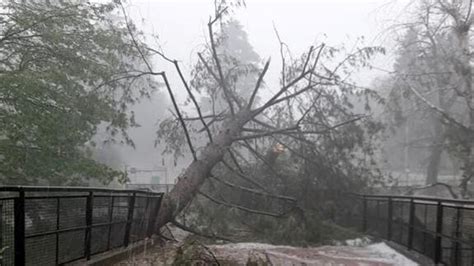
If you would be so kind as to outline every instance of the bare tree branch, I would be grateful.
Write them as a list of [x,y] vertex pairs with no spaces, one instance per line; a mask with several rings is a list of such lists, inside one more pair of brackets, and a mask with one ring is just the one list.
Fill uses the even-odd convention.
[[[316,66],[319,60],[320,56],[321,53],[324,47],[324,44],[322,44],[319,50],[316,58],[311,69],[312,70],[306,71],[306,65],[309,61],[312,55],[314,49],[310,49],[308,53],[307,58],[305,61],[305,66],[302,71],[300,75],[287,84],[282,87],[277,93],[273,95],[273,97],[266,102],[262,107],[258,108],[254,111],[253,117],[257,116],[259,114],[269,107],[273,105],[276,100],[284,93],[289,89],[295,85],[302,79],[306,77],[309,74],[313,73]],[[303,92],[301,90],[299,93],[290,97],[285,97],[285,99],[288,99],[294,97],[299,94]],[[306,90],[311,89],[309,88],[313,86],[308,86],[307,85]],[[280,100],[277,101],[280,102]]]
[[119,4],[122,10],[122,12],[124,16],[125,23],[129,34],[135,47],[139,53],[143,61],[146,65],[150,72],[153,72],[153,70],[150,63],[148,61],[142,51],[133,33],[133,31],[131,28],[127,13],[123,4],[122,1],[118,1]]
[[274,169],[274,165],[272,163],[268,162],[268,160],[256,150],[251,146],[247,140],[243,140],[243,146],[250,151],[267,166],[270,171],[276,176],[281,177],[281,175]]
[[469,3],[468,11],[465,18],[464,23],[465,24],[466,24],[470,23],[472,10],[473,0],[470,0]]
[[303,93],[310,90],[315,88],[316,85],[324,85],[328,86],[335,85],[335,83],[331,83],[327,82],[328,83],[323,83],[309,84],[303,88],[293,93],[286,95],[286,96],[276,100],[269,104],[267,108],[274,105],[278,104],[289,99],[294,98]]
[[218,236],[213,234],[213,235],[206,234],[197,230],[187,226],[175,220],[171,221],[171,223],[177,227],[185,231],[189,232],[198,236],[205,237],[205,238],[221,240],[234,243],[235,241],[229,238]]
[[204,120],[202,116],[202,113],[198,103],[193,94],[187,83],[184,78],[177,61],[175,59],[173,62],[185,87],[195,107],[202,124],[206,131],[209,139],[211,143],[213,142],[212,135],[210,130],[208,126]]
[[204,115],[206,116],[198,117],[184,117],[183,119],[186,121],[194,121],[201,120],[201,118],[204,119],[222,119],[224,118],[217,116],[219,115]]
[[165,72],[162,72],[161,75],[162,76],[169,94],[173,105],[181,125],[184,131],[186,139],[194,160],[198,160],[194,149],[192,143],[191,138],[190,136],[187,128],[180,110],[175,99],[174,94],[173,94],[167,78]]
[[279,92],[276,93],[272,98],[268,100],[265,104],[258,108],[253,111],[253,117],[257,116],[259,114],[272,105],[273,101],[277,100],[276,99],[290,88],[296,84],[308,74],[311,72],[309,71],[307,71],[302,73],[297,77],[285,86],[282,87]]
[[263,191],[267,191],[267,189],[262,185],[255,181],[251,178],[246,176],[244,173],[245,172],[240,172],[231,167],[228,163],[223,160],[222,163],[225,167],[227,167],[230,171],[234,173],[242,179],[250,183],[263,190]]
[[[185,134],[188,144],[194,160],[197,160],[196,154],[194,149],[192,143],[189,133],[180,110],[176,102],[175,98],[173,94],[167,78],[165,72],[161,72],[156,75],[161,75],[165,83],[168,92],[173,104],[175,110]],[[150,72],[154,72],[150,64],[145,56],[142,51],[140,46],[135,38],[129,22],[127,14],[122,2],[119,1],[125,21],[128,32],[131,37],[135,47],[138,51],[143,61],[146,65],[149,71]]]
[[[303,72],[305,72],[308,64],[311,58],[311,56],[313,52],[314,46],[310,46],[310,47],[307,58],[306,59],[303,66],[302,71]],[[321,48],[318,53],[318,57],[319,59],[319,55],[322,50],[322,48]],[[318,60],[314,61],[317,62],[317,61]],[[320,46],[323,47],[325,46]]]
[[430,184],[426,186],[418,187],[413,187],[408,190],[405,194],[408,195],[413,195],[413,194],[415,191],[429,188],[439,185],[443,186],[447,188],[452,198],[457,199],[460,197],[456,194],[451,186],[445,183],[441,182],[435,182],[437,183]]
[[467,132],[471,132],[471,129],[467,127],[461,122],[457,120],[451,116],[444,110],[437,106],[432,103],[424,97],[415,89],[405,80],[404,80],[408,88],[413,92],[416,97],[424,103],[431,109],[438,113],[448,121],[453,124],[453,125],[458,127]]
[[206,194],[201,191],[198,191],[198,194],[202,196],[219,205],[221,205],[232,208],[235,208],[245,212],[261,215],[274,217],[277,218],[281,218],[286,214],[284,213],[280,214],[251,209],[249,208],[234,204],[216,199]]
[[238,141],[247,140],[265,137],[276,134],[291,133],[298,129],[298,127],[289,127],[291,128],[287,128],[270,131],[266,131],[260,134],[248,135],[246,135],[234,138],[234,140]]
[[208,126],[204,120],[201,110],[201,109],[197,101],[182,72],[178,62],[177,60],[172,60],[167,57],[162,53],[154,49],[150,48],[147,49],[149,50],[161,56],[161,57],[167,61],[172,63],[175,67],[181,80],[181,81],[185,88],[193,103],[194,107],[195,107],[201,122],[203,126],[207,133],[209,140],[212,144],[213,141],[212,138],[212,135]]
[[[240,104],[238,100],[233,93],[229,92],[228,91],[223,89],[224,95],[224,97],[228,104],[231,112],[231,114],[235,114],[232,103],[232,99],[237,103],[240,108]],[[205,60],[201,53],[198,53],[198,56],[201,61],[205,67],[206,69],[211,75],[219,84],[221,87],[222,89],[223,87],[223,85],[220,78],[217,76],[209,65]]]
[[296,202],[296,199],[291,197],[284,196],[272,194],[264,192],[249,188],[240,186],[227,181],[217,177],[215,175],[211,175],[210,177],[215,180],[229,187],[237,189],[265,197],[278,199],[292,202]]
[[230,157],[232,161],[239,171],[239,172],[243,174],[244,172],[237,159],[231,148],[229,146],[228,152]]
[[299,126],[298,124],[292,127],[282,129],[278,129],[271,131],[267,131],[260,134],[249,135],[241,136],[234,139],[238,141],[266,137],[273,135],[282,134],[286,135],[293,134],[323,134],[342,126],[355,122],[367,116],[358,116],[358,117],[339,123],[335,125],[329,126],[326,129],[322,130],[303,130],[305,131],[300,130]]
[[[225,114],[227,110],[223,110],[223,111],[216,115],[212,115],[215,117],[208,123],[207,122],[207,126],[210,127],[213,123],[224,120],[225,118],[224,114]],[[201,132],[205,129],[203,128],[198,131],[199,132]]]
[[286,69],[286,62],[283,49],[286,45],[282,40],[280,37],[278,30],[276,28],[275,24],[273,24],[273,28],[279,42],[280,46],[280,55],[282,63],[281,76],[281,85],[284,86],[285,86],[286,82],[286,73],[285,75]]
[[261,83],[268,69],[270,62],[270,58],[265,65],[263,70],[260,74],[257,81],[256,85],[249,100],[247,107],[250,110],[253,103],[259,89],[261,85]]
[[[214,20],[210,20],[208,24],[208,28],[211,47],[212,52],[212,56],[218,72],[219,76],[218,82],[219,82],[221,86],[224,93],[225,98],[226,98],[230,108],[231,114],[235,114],[234,107],[231,100],[231,96],[228,94],[231,94],[227,87],[218,55],[217,56],[217,51],[214,39],[214,35],[212,25],[219,19],[221,14],[225,11],[225,8],[222,12],[217,15],[216,16]],[[235,103],[239,104],[238,101]]]

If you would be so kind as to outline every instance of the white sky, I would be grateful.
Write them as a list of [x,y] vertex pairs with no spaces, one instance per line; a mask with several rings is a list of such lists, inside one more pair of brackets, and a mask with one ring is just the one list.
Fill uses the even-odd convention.
[[[279,71],[281,67],[278,42],[273,27],[274,23],[282,39],[288,44],[293,54],[297,56],[306,50],[318,40],[334,46],[344,43],[351,47],[358,36],[365,36],[366,45],[379,45],[390,46],[390,42],[384,36],[380,37],[385,27],[391,24],[390,19],[396,19],[401,13],[408,0],[360,0],[356,1],[332,0],[292,0],[246,0],[246,7],[235,10],[235,16],[240,20],[248,34],[250,42],[256,51],[263,59],[272,58],[272,62],[265,81],[270,86],[277,87]],[[190,68],[196,61],[196,53],[201,49],[207,38],[207,22],[214,9],[213,0],[128,0],[126,5],[128,13],[135,23],[146,34],[148,45],[158,47],[151,35],[155,34],[159,36],[158,42],[164,50],[168,57],[179,60],[185,73],[190,73]],[[172,65],[157,58],[154,62],[155,71],[166,71],[172,87],[182,103],[186,94]],[[128,157],[142,158],[128,163],[141,167],[150,168],[160,160],[154,158],[161,158],[158,151],[156,155],[145,154],[138,156],[142,149],[138,147],[136,151],[128,151]],[[369,85],[372,79],[383,73],[374,71],[366,71],[357,75],[363,86]],[[143,146],[151,146],[155,136],[153,131],[142,129],[136,129],[136,134],[149,140],[149,144],[139,143]],[[391,68],[392,62],[390,55],[376,59],[374,63],[385,68]],[[171,175],[175,176],[186,163],[182,162],[175,168],[167,162]],[[156,125],[154,121],[150,121],[149,115],[136,119],[142,124],[152,123]],[[163,108],[156,108],[157,112],[162,112]],[[142,159],[149,156],[150,160]]]
[[[305,51],[317,41],[323,41],[330,45],[338,45],[345,42],[349,46],[353,44],[357,37],[364,36],[366,41],[366,45],[377,45],[392,46],[385,36],[381,34],[390,23],[390,19],[395,19],[402,14],[403,8],[411,1],[403,0],[263,0],[246,0],[246,7],[235,9],[235,15],[244,26],[249,36],[250,42],[258,54],[265,59],[271,56],[272,62],[266,83],[276,82],[280,65],[279,46],[272,24],[276,26],[282,39],[288,44],[294,55],[298,55]],[[127,9],[132,19],[148,35],[155,34],[159,36],[159,43],[169,57],[180,60],[189,74],[190,67],[196,60],[196,53],[207,38],[207,23],[214,10],[214,0],[128,0]],[[179,84],[175,78],[171,66],[165,62],[155,61],[156,70],[166,70],[171,76],[172,83]],[[390,68],[392,63],[390,57],[380,58],[374,63],[385,68]],[[373,76],[378,74],[372,72],[362,74],[364,83],[369,83]],[[148,42],[153,45],[155,40],[148,38]]]

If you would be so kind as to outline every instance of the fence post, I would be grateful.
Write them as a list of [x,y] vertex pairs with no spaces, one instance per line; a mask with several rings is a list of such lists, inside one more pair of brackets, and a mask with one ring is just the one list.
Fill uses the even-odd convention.
[[112,227],[113,218],[114,202],[114,197],[112,194],[111,197],[109,209],[109,220],[108,231],[107,246],[107,250],[111,249],[110,248],[111,235]]
[[156,197],[156,203],[155,207],[151,212],[149,221],[148,225],[147,236],[150,237],[152,236],[154,231],[156,219],[157,216],[160,208],[161,202],[163,195],[160,195],[160,197]]
[[[60,197],[56,198],[56,230],[59,231],[60,229]],[[57,231],[55,235],[56,240],[55,251],[55,261],[56,265],[59,265],[59,234]]]
[[367,231],[367,203],[366,196],[364,195],[362,196],[363,206],[362,223],[362,231],[365,232]]
[[387,239],[390,240],[391,240],[392,234],[392,226],[393,208],[393,204],[392,197],[388,197],[388,206],[387,223]]
[[14,199],[14,219],[15,223],[14,230],[14,235],[15,257],[15,265],[25,265],[25,192],[21,187],[19,190],[19,197]]
[[[412,199],[414,198],[410,199],[409,212],[409,219],[408,236],[408,240],[407,247],[410,251],[413,247],[413,243],[414,229],[415,208],[414,199]],[[403,220],[403,217],[402,218]]]
[[[3,231],[4,233],[3,228],[3,204],[4,203],[0,204],[0,244],[3,248]],[[3,265],[3,259],[4,258],[0,257],[0,265]]]
[[85,212],[86,223],[85,244],[84,255],[87,260],[90,260],[91,252],[91,246],[92,230],[92,226],[93,206],[93,192],[89,192],[89,194],[86,201],[86,214]]
[[129,199],[129,207],[128,211],[127,222],[125,230],[124,241],[124,247],[127,247],[130,241],[130,234],[133,218],[134,209],[136,193],[135,194],[135,191]]
[[460,230],[462,218],[461,207],[457,206],[456,209],[456,220],[454,226],[455,226],[454,231],[454,235],[453,236],[455,240],[454,239],[452,242],[454,256],[452,256],[452,265],[458,265],[459,259],[459,242],[457,241],[455,241],[460,239]]
[[435,263],[439,263],[441,262],[442,254],[442,240],[441,233],[442,235],[443,215],[443,206],[441,201],[438,201],[437,208],[436,229],[435,241],[434,260]]

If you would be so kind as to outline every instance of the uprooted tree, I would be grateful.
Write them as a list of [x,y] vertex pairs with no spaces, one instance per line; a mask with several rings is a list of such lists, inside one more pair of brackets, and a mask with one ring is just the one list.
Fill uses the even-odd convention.
[[[270,66],[270,59],[257,72],[255,83],[245,82],[245,92],[237,91],[236,86],[239,74],[249,68],[223,52],[219,47],[222,41],[216,31],[219,26],[225,25],[228,8],[224,3],[216,7],[216,14],[208,23],[209,44],[202,52],[198,53],[200,73],[208,78],[208,86],[214,86],[213,90],[224,103],[225,108],[203,111],[195,94],[202,93],[200,89],[190,85],[181,69],[178,61],[167,57],[163,51],[149,47],[143,49],[136,45],[138,51],[154,54],[174,66],[196,114],[188,117],[176,101],[175,92],[168,79],[167,73],[155,71],[145,56],[144,61],[153,75],[161,77],[174,107],[172,118],[161,123],[161,135],[174,150],[180,150],[183,143],[187,145],[193,160],[180,177],[172,190],[164,196],[156,224],[159,228],[170,222],[176,223],[176,217],[198,194],[217,204],[245,212],[275,217],[285,216],[295,208],[276,212],[257,210],[231,203],[221,196],[212,195],[202,189],[207,180],[218,182],[234,189],[292,203],[296,206],[294,198],[278,194],[276,189],[270,184],[261,184],[242,164],[248,160],[241,154],[244,150],[262,162],[265,167],[272,169],[272,162],[284,149],[306,162],[306,173],[317,170],[310,167],[313,162],[329,169],[327,173],[336,179],[353,175],[367,182],[374,175],[367,165],[374,165],[371,138],[381,127],[366,114],[370,107],[355,109],[354,104],[360,96],[364,100],[377,96],[370,90],[356,86],[349,81],[353,68],[364,67],[371,55],[384,50],[377,47],[367,47],[343,53],[338,49],[322,44],[310,47],[306,53],[295,59],[288,59],[283,51],[285,46],[282,41],[282,68],[279,88],[268,88],[262,93],[265,86],[264,78]],[[193,138],[198,132],[207,137],[207,145],[198,148],[193,145]],[[232,179],[218,175],[221,167],[232,173]],[[196,122],[200,123],[200,130],[192,129]],[[348,184],[348,189],[358,189]],[[267,147],[259,150],[258,145]]]

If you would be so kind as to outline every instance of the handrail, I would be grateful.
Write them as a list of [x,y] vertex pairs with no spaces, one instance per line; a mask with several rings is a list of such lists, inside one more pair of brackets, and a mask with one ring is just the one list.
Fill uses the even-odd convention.
[[394,195],[382,194],[378,195],[374,194],[366,194],[350,193],[352,194],[359,197],[372,198],[380,198],[389,199],[387,198],[395,199],[418,200],[422,201],[443,202],[450,203],[467,204],[474,205],[474,200],[467,200],[455,199],[445,198],[426,196],[420,196],[398,195]]
[[[354,193],[348,193],[352,196],[361,201],[360,208],[355,208],[354,212],[350,212],[350,216],[359,215],[360,219],[356,222],[360,225],[362,231],[397,243],[427,256],[433,260],[435,264],[442,263],[451,265],[474,265],[474,243],[470,240],[474,235],[471,229],[471,225],[474,220],[474,200],[457,199],[423,196],[358,194]],[[467,247],[470,255],[465,257],[461,250]],[[404,238],[404,234],[408,233],[408,238]]]
[[[155,233],[155,220],[159,210],[164,193],[138,190],[134,189],[120,189],[93,187],[30,186],[0,186],[0,221],[11,221],[12,226],[0,227],[0,234],[3,245],[8,244],[9,248],[0,260],[0,264],[5,265],[46,264],[54,261],[58,265],[82,259],[89,260],[92,255],[108,251],[120,247],[125,248],[131,243],[151,237]],[[43,241],[49,241],[51,247],[55,247],[55,251],[47,254],[43,254]],[[71,251],[66,254],[60,245],[67,245],[67,249]]]
[[74,187],[52,186],[0,186],[0,191],[6,192],[4,191],[17,192],[21,191],[30,192],[72,192],[101,192],[108,193],[106,192],[115,193],[137,193],[157,195],[162,195],[162,192],[156,192],[140,190],[122,189],[105,188],[93,187]]

